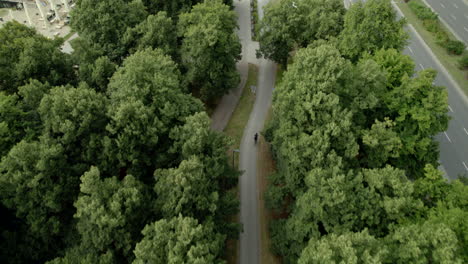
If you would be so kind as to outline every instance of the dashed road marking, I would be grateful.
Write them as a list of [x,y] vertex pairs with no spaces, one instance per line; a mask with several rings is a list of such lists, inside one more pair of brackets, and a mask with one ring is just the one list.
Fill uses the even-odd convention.
[[464,163],[466,162],[462,162],[466,170],[468,171],[468,168],[466,164]]
[[456,18],[453,14],[449,15],[455,20],[456,20]]
[[425,69],[423,65],[421,64],[418,65],[424,70]]
[[463,128],[466,134],[468,135],[468,130],[467,132],[466,128]]
[[451,112],[453,113],[454,112],[450,105],[448,107]]
[[413,54],[414,54],[413,49],[412,51],[411,47],[408,46],[409,51]]
[[445,131],[444,133],[450,143],[452,142],[447,133]]
[[468,28],[464,27],[464,30],[468,32]]
[[445,7],[441,2],[440,4],[444,9]]
[[458,6],[454,3],[453,2],[453,6],[458,9]]

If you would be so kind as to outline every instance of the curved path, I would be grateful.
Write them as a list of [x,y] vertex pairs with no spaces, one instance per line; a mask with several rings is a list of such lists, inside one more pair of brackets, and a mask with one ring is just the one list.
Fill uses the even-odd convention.
[[[240,145],[240,156],[239,169],[244,172],[239,181],[240,187],[240,220],[243,225],[243,230],[240,235],[240,241],[239,264],[258,264],[260,255],[260,238],[258,198],[259,196],[257,185],[257,150],[253,138],[254,134],[260,132],[263,128],[266,115],[271,104],[272,95],[275,79],[276,67],[274,63],[270,61],[256,58],[255,52],[258,48],[258,42],[251,41],[251,37],[250,0],[234,0],[234,4],[235,10],[238,16],[238,22],[239,28],[237,32],[242,45],[242,59],[238,62],[237,67],[241,77],[241,81],[238,87],[230,93],[225,95],[211,117],[212,121],[211,128],[220,132],[225,128],[240,97],[248,75],[248,63],[258,64],[259,70],[256,94],[256,100],[247,125],[246,125]],[[270,0],[258,0],[259,8],[259,18],[263,17],[262,7]]]
[[[240,218],[243,225],[243,231],[240,236],[240,251],[239,264],[255,264],[260,263],[260,237],[258,200],[259,196],[257,185],[257,149],[253,138],[254,134],[260,132],[263,128],[267,113],[271,103],[272,96],[275,80],[276,67],[274,63],[270,61],[261,59],[257,60],[255,57],[255,51],[258,47],[258,43],[250,41],[250,0],[243,0],[236,3],[236,9],[239,15],[239,20],[240,30],[247,28],[248,33],[247,50],[247,60],[256,64],[259,66],[259,70],[256,94],[256,100],[247,125],[244,131],[240,147],[240,160],[239,167],[244,173],[240,179],[240,195],[241,209]],[[264,16],[261,11],[262,7],[268,1],[259,1],[259,19]]]

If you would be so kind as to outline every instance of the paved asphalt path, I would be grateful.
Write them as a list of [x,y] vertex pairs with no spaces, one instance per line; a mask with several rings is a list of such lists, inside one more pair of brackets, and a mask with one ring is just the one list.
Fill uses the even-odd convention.
[[445,0],[447,1],[439,0],[422,0],[437,13],[442,22],[445,23],[458,39],[465,42],[468,46],[468,0]]
[[[243,226],[243,231],[240,235],[240,249],[239,264],[256,264],[260,263],[260,228],[258,200],[259,196],[257,185],[257,147],[254,142],[254,134],[262,131],[267,113],[271,103],[275,80],[276,66],[272,61],[255,58],[255,50],[258,49],[258,42],[250,42],[250,1],[246,0],[236,1],[236,10],[239,16],[240,30],[247,29],[246,35],[242,35],[248,38],[246,49],[247,61],[259,65],[259,70],[255,103],[248,122],[243,134],[240,146],[240,158],[239,167],[244,172],[240,179],[240,194],[241,206],[240,219]],[[258,4],[259,8],[259,20],[263,17],[262,8],[269,0],[259,0]]]

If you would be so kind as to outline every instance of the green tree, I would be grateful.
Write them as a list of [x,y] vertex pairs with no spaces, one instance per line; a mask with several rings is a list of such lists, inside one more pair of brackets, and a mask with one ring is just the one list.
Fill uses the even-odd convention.
[[304,190],[303,178],[311,168],[319,167],[326,168],[348,166],[355,162],[355,158],[358,154],[358,145],[356,139],[356,129],[353,125],[353,112],[340,104],[341,100],[340,93],[350,100],[347,104],[354,104],[351,100],[361,100],[359,96],[346,96],[347,88],[353,77],[351,64],[341,57],[338,51],[328,44],[317,48],[310,47],[298,51],[295,61],[284,75],[281,83],[274,92],[274,113],[277,126],[274,131],[273,144],[278,156],[278,165],[284,178],[284,183],[291,193],[295,196]]
[[402,80],[404,76],[413,76],[414,72],[414,63],[410,56],[405,55],[396,49],[382,49],[375,52],[374,56],[364,56],[369,57],[377,63],[384,70],[386,77],[386,85],[389,91],[393,89],[400,86],[402,84]]
[[148,212],[149,202],[143,184],[130,175],[128,175],[121,181],[115,177],[102,179],[98,167],[91,167],[91,169],[82,176],[80,188],[81,193],[75,204],[77,210],[75,216],[77,219],[77,229],[81,236],[81,243],[87,248],[96,252],[102,252],[111,251],[118,255],[124,255],[129,261],[133,258],[131,251],[134,247],[139,232],[144,225]]
[[102,139],[108,120],[106,116],[107,108],[107,100],[104,95],[98,93],[84,85],[80,85],[78,88],[66,87],[57,87],[52,89],[49,94],[44,96],[38,109],[40,114],[44,129],[43,135],[57,140],[66,150],[68,155],[74,159],[75,164],[82,162],[90,163],[96,161],[101,154],[102,148]]
[[21,122],[25,114],[20,107],[18,107],[18,95],[8,95],[3,92],[0,92],[0,153],[0,157],[3,157],[11,148],[13,146],[23,138],[24,134],[24,128]]
[[143,2],[151,14],[155,14],[160,11],[166,12],[171,17],[176,18],[180,13],[185,12],[189,12],[192,6],[203,1],[201,0],[143,0]]
[[363,164],[371,168],[379,168],[386,164],[389,158],[398,158],[402,145],[401,141],[397,134],[392,128],[396,125],[388,117],[382,122],[376,120],[370,130],[364,130],[362,138],[363,146],[362,155],[365,157],[361,159]]
[[395,254],[389,255],[388,263],[462,263],[462,261],[459,257],[459,250],[457,238],[454,232],[444,224],[436,224],[425,223],[399,227],[387,238],[389,250]]
[[432,137],[441,132],[447,130],[449,118],[447,114],[448,110],[448,98],[446,88],[433,85],[436,74],[436,71],[430,69],[419,72],[419,75],[414,78],[407,76],[403,77],[401,86],[397,87],[388,93],[386,104],[390,111],[394,113],[395,127],[395,131],[398,133],[403,145],[399,158],[392,162],[395,166],[406,170],[410,177],[418,177],[423,175],[425,164],[431,164],[437,167],[438,153],[438,147]]
[[354,3],[345,14],[344,23],[344,28],[339,37],[338,46],[343,55],[356,62],[365,53],[369,53],[373,54],[379,50],[392,48],[400,50],[405,46],[408,36],[403,27],[406,23],[405,19],[397,20],[396,12],[392,7],[390,1],[386,0],[369,0],[364,3],[360,2]]
[[42,83],[36,80],[30,80],[30,82],[18,88],[18,94],[20,99],[18,102],[18,106],[24,111],[25,115],[22,121],[26,131],[25,132],[26,139],[36,140],[42,132],[42,121],[39,114],[39,106],[41,101],[45,94],[47,94],[51,88],[48,82]]
[[5,91],[9,93],[17,92],[18,87],[27,83],[30,78],[56,85],[66,84],[74,79],[70,57],[59,50],[63,40],[59,39],[51,40],[39,34],[34,30],[16,22],[7,22],[0,30],[0,38],[2,42],[0,45],[0,91]]
[[364,231],[357,233],[352,233],[350,232],[339,235],[333,234],[323,237],[319,240],[311,239],[306,247],[302,252],[298,262],[299,264],[328,263],[344,263],[355,264],[362,263],[364,264],[379,263],[385,262],[388,251],[383,243],[369,234],[366,229]]
[[290,217],[286,221],[284,235],[287,242],[282,253],[286,255],[289,263],[294,262],[301,252],[309,239],[316,239],[323,235],[332,234],[341,234],[348,231],[357,232],[368,228],[370,234],[380,237],[387,235],[390,226],[404,221],[422,209],[422,204],[412,197],[413,187],[405,176],[404,171],[390,167],[386,167],[382,169],[362,170],[362,172],[340,172],[335,169],[325,169],[317,168],[310,171],[306,179],[307,191],[302,195],[298,197]]
[[89,86],[97,91],[101,92],[105,92],[110,79],[114,73],[117,67],[117,65],[111,61],[107,56],[101,56],[94,61],[94,63],[87,63],[85,62],[79,65],[79,76],[80,80],[86,82]]
[[214,183],[215,179],[211,179],[211,175],[207,175],[204,171],[204,165],[195,155],[189,159],[181,162],[178,168],[163,170],[156,170],[155,175],[156,183],[155,188],[158,198],[157,202],[162,210],[164,217],[168,218],[176,216],[180,214],[198,219],[214,214],[217,209],[217,205],[219,198],[219,194]]
[[224,237],[213,230],[213,224],[209,222],[201,224],[196,220],[192,218],[179,216],[168,220],[164,219],[148,225],[142,231],[144,237],[136,246],[134,251],[136,258],[133,263],[137,264],[150,263],[166,263],[170,264],[183,263],[191,264],[204,263],[225,263],[221,258],[224,241]]
[[108,89],[110,100],[108,115],[110,119],[107,129],[110,134],[105,143],[107,156],[111,164],[118,163],[110,167],[116,167],[121,169],[120,173],[123,177],[127,170],[137,178],[150,176],[156,168],[167,168],[170,164],[177,165],[174,161],[175,155],[167,152],[171,146],[169,135],[171,128],[183,124],[186,117],[202,110],[202,105],[198,100],[185,93],[180,81],[180,74],[174,62],[160,50],[146,49],[135,53],[127,58],[111,79]]
[[[231,216],[237,213],[239,208],[239,202],[232,190],[238,182],[239,171],[235,170],[229,165],[225,149],[232,145],[231,141],[224,135],[210,129],[211,120],[205,112],[200,112],[186,118],[186,123],[182,126],[174,127],[171,131],[170,136],[173,141],[173,145],[168,153],[178,154],[181,162],[177,168],[162,172],[162,179],[156,174],[156,187],[160,203],[169,216],[176,216],[180,212],[185,216],[190,216],[202,221],[212,218],[215,224],[216,231],[225,234],[229,237],[237,237],[239,233],[239,225],[231,222]],[[178,181],[170,177],[169,172],[188,180]],[[171,207],[167,203],[178,204]],[[166,197],[172,200],[165,203]]]
[[168,17],[166,12],[158,12],[157,14],[148,16],[144,21],[127,31],[124,36],[124,41],[128,47],[127,49],[132,53],[138,50],[142,50],[148,48],[158,48],[164,51],[168,55],[175,56],[178,45],[177,42],[177,34],[176,27],[170,17]]
[[89,46],[95,45],[105,53],[101,55],[106,55],[113,61],[119,62],[126,53],[125,47],[123,44],[123,37],[128,28],[133,27],[143,21],[148,15],[141,0],[126,1],[128,0],[103,0],[99,1],[87,0],[78,0],[71,13],[71,26]]
[[337,36],[343,28],[343,19],[345,11],[343,2],[339,0],[305,0],[299,1],[287,0],[283,1],[272,2],[265,7],[265,13],[264,17],[260,23],[259,37],[260,47],[259,51],[263,56],[283,65],[286,65],[290,53],[294,48],[301,47],[306,47],[314,41],[322,39],[327,40]]
[[2,203],[8,208],[14,211],[17,218],[27,226],[27,235],[40,242],[39,252],[46,252],[60,247],[61,243],[59,239],[68,229],[73,214],[72,205],[78,194],[79,176],[77,168],[68,164],[66,155],[60,145],[49,142],[29,142],[21,141],[11,149],[9,153],[3,158],[0,164],[0,186]]
[[84,247],[78,246],[79,247],[74,247],[67,249],[65,255],[62,257],[58,257],[50,261],[46,262],[46,264],[86,264],[90,263],[107,264],[112,264],[117,262],[115,255],[112,251],[107,251],[102,254],[91,252]]
[[236,62],[240,59],[241,45],[238,37],[235,31],[237,27],[236,14],[219,0],[208,0],[200,4],[195,5],[192,9],[190,13],[185,13],[180,16],[178,27],[179,36],[183,37],[181,49],[182,64],[186,70],[187,79],[191,86],[193,92],[198,95],[203,101],[208,102],[226,93],[230,90],[238,85],[239,79],[239,75],[236,69]]

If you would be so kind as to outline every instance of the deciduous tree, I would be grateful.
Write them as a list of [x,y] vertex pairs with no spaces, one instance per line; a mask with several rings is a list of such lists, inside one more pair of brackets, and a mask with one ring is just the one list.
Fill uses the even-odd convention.
[[180,16],[178,27],[179,36],[183,37],[181,49],[182,64],[186,70],[187,79],[191,86],[193,92],[206,102],[210,101],[226,93],[230,90],[238,85],[239,79],[239,75],[236,69],[236,62],[240,59],[241,45],[238,37],[235,31],[237,27],[236,15],[228,6],[223,4],[221,0],[208,0],[194,6],[190,13],[185,13]]
[[356,62],[364,53],[369,53],[373,54],[379,50],[392,48],[400,50],[405,46],[408,36],[403,27],[406,23],[405,19],[397,20],[396,12],[392,7],[390,1],[386,0],[369,0],[364,3],[360,2],[354,3],[345,14],[344,23],[344,28],[339,37],[339,48],[343,55]]
[[202,263],[215,263],[220,264],[225,262],[221,259],[224,237],[213,230],[213,224],[209,222],[201,224],[196,220],[192,218],[179,216],[171,219],[164,219],[148,225],[142,231],[144,237],[136,246],[134,251],[136,258],[133,264],[154,263],[166,263],[170,264],[183,263],[193,264]]

